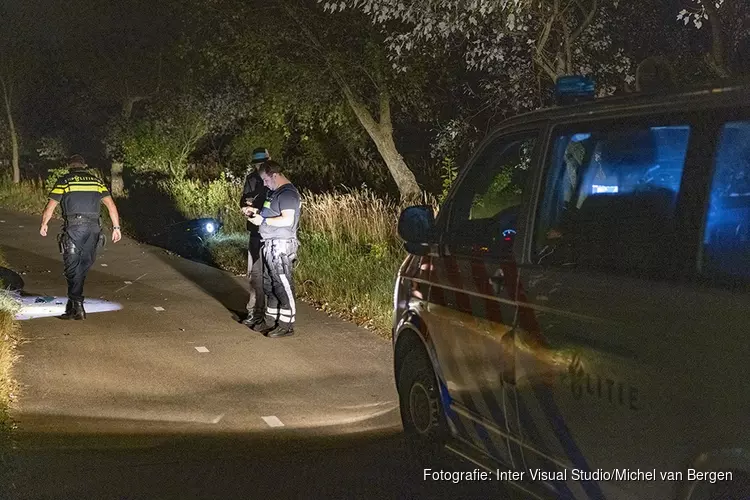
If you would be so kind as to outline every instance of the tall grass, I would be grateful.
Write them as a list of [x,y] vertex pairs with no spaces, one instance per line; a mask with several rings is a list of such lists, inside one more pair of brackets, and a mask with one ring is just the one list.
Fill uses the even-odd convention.
[[6,411],[12,397],[14,386],[11,375],[11,369],[15,357],[14,351],[16,340],[17,325],[13,316],[17,313],[19,306],[18,302],[5,290],[0,290],[0,430],[7,421],[7,415]]
[[329,311],[341,314],[372,327],[385,335],[390,334],[392,298],[395,275],[403,258],[395,233],[399,210],[398,205],[378,197],[375,193],[367,190],[351,190],[343,193],[309,194],[303,196],[299,259],[296,275],[299,293]]
[[310,194],[303,196],[302,222],[306,232],[324,235],[334,243],[350,243],[380,247],[383,251],[395,248],[397,240],[396,229],[400,207],[395,203],[384,200],[371,191],[364,189],[362,190],[352,190],[342,193]]
[[47,192],[41,180],[29,180],[16,184],[12,183],[6,175],[0,178],[0,206],[28,213],[41,214],[42,211],[47,201]]
[[[3,288],[2,280],[0,280],[0,468],[7,468],[7,457],[10,447],[10,432],[12,425],[8,412],[9,406],[12,401],[16,386],[11,373],[12,367],[17,357],[15,351],[17,340],[16,334],[18,328],[14,318],[19,306],[18,302]],[[5,261],[0,253],[0,266],[5,266]]]

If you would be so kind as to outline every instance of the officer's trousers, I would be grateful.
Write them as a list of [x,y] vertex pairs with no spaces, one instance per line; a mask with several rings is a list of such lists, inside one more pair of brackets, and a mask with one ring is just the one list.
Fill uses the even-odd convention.
[[83,291],[84,283],[87,273],[95,261],[97,248],[98,248],[101,231],[98,221],[91,221],[68,225],[64,227],[60,242],[63,255],[64,271],[68,287],[68,298],[73,301],[84,301]]
[[273,239],[264,241],[263,254],[263,283],[266,299],[266,323],[272,325],[276,324],[280,327],[292,327],[295,321],[296,307],[294,292],[294,283],[292,273],[293,263],[296,257],[299,242],[295,239]]
[[248,314],[252,315],[259,318],[263,318],[265,307],[265,297],[263,272],[263,255],[262,250],[263,246],[263,242],[258,233],[250,233],[248,248],[248,268],[247,272],[249,281],[249,299],[246,307]]

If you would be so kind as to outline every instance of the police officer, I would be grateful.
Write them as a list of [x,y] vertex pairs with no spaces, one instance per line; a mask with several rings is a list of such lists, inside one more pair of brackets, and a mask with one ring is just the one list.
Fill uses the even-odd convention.
[[263,253],[263,281],[266,299],[266,309],[265,324],[262,330],[266,336],[273,338],[293,335],[296,310],[292,265],[296,258],[298,246],[297,233],[301,204],[300,196],[295,186],[285,177],[279,164],[273,161],[266,161],[259,166],[258,171],[265,185],[271,192],[261,212],[250,218],[250,222],[258,226],[264,242]]
[[49,200],[43,212],[40,234],[45,237],[48,232],[48,224],[58,204],[62,205],[62,213],[64,221],[62,233],[57,237],[63,254],[64,270],[68,288],[68,298],[65,313],[59,318],[81,320],[86,318],[84,306],[83,286],[88,271],[95,261],[97,248],[104,243],[100,222],[100,202],[106,206],[113,224],[112,241],[116,243],[121,239],[118,211],[108,190],[95,172],[89,171],[82,156],[76,154],[69,159],[69,173],[59,178],[49,194]]
[[[248,221],[247,228],[249,232],[248,251],[248,259],[249,299],[246,307],[248,316],[241,322],[251,329],[261,331],[264,323],[265,309],[265,298],[263,286],[262,241],[258,226]],[[252,152],[251,163],[251,168],[246,177],[240,201],[241,210],[246,217],[251,217],[262,209],[269,192],[257,170],[257,166],[271,158],[266,148],[257,148]]]

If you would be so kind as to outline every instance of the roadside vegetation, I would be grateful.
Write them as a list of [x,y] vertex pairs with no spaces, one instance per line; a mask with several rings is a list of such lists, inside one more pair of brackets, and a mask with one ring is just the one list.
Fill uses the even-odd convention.
[[[341,316],[378,331],[383,336],[389,336],[394,276],[404,256],[395,231],[399,210],[398,204],[380,197],[365,189],[320,194],[304,193],[300,234],[301,245],[295,275],[298,295],[329,313]],[[116,201],[123,214],[123,227],[128,234],[146,242],[160,244],[179,253],[180,248],[169,248],[169,239],[164,233],[180,230],[174,227],[181,221],[222,214],[224,229],[208,242],[209,260],[216,266],[238,274],[246,273],[247,237],[245,219],[239,211],[241,184],[221,178],[210,182],[186,179],[157,182],[156,186],[136,186]],[[39,215],[46,199],[45,183],[38,181],[24,181],[18,184],[7,182],[0,183],[0,207]],[[144,196],[152,197],[148,204],[141,202]]]
[[[15,352],[17,327],[14,316],[18,309],[18,304],[5,289],[7,285],[0,276],[0,468],[4,467],[6,462],[10,444],[10,432],[12,425],[8,412],[15,390],[15,385],[10,371],[16,358]],[[5,262],[1,253],[0,256],[0,267],[5,267]]]

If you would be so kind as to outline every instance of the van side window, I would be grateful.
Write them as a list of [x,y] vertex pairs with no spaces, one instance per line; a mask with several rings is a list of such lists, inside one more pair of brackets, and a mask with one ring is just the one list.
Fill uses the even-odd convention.
[[728,122],[722,127],[719,138],[704,237],[704,270],[710,274],[746,280],[750,277],[750,121]]
[[517,218],[521,203],[521,197],[530,167],[536,141],[536,134],[533,138],[499,139],[487,146],[472,165],[456,191],[451,204],[448,230],[445,236],[445,241],[452,253],[468,255],[510,255],[517,228]]
[[670,253],[675,240],[676,202],[680,187],[690,133],[689,125],[621,128],[604,128],[597,130],[579,130],[554,136],[551,160],[546,176],[535,232],[535,250],[538,263],[546,265],[565,265],[653,277],[664,274],[670,266]]

